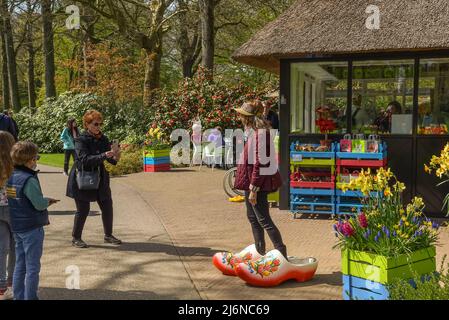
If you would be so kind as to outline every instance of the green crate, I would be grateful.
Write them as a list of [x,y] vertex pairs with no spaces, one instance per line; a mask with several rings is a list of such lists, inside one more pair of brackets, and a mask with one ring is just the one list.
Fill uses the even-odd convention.
[[276,192],[268,194],[268,202],[273,203],[279,203],[279,191]]
[[169,157],[170,155],[171,150],[169,149],[165,149],[163,150],[144,150],[143,153],[143,157],[146,158],[154,158],[165,157]]
[[411,279],[418,275],[430,274],[436,272],[436,251],[435,247],[431,247],[408,254],[405,254],[394,257],[387,257],[370,253],[353,250],[342,250],[342,272],[343,274],[373,281],[383,284],[389,284],[396,279]]
[[315,166],[335,166],[335,159],[324,159],[314,158],[310,158],[308,159],[304,159],[301,161],[291,161],[291,165],[304,166],[314,167]]

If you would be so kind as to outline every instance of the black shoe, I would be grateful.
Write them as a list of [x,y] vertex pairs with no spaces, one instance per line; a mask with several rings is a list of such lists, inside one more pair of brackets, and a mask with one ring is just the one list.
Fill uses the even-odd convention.
[[73,239],[72,242],[72,246],[76,247],[77,248],[87,248],[89,247],[83,240],[79,239]]
[[104,237],[104,241],[105,243],[109,243],[113,244],[118,245],[122,244],[122,241],[118,239],[111,235],[112,236],[106,236]]

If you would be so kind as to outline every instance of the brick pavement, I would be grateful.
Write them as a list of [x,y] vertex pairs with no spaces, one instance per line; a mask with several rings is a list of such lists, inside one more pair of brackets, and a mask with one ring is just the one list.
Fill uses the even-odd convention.
[[[222,188],[223,171],[215,169],[214,171],[203,167],[201,171],[197,169],[180,169],[167,173],[146,174],[142,173],[121,178],[121,181],[131,187],[149,203],[160,218],[177,248],[195,285],[204,299],[341,299],[340,252],[333,248],[336,239],[332,232],[332,219],[325,217],[302,216],[296,220],[286,211],[271,209],[273,219],[281,231],[288,249],[288,254],[302,257],[313,256],[318,259],[319,265],[315,279],[307,283],[288,282],[276,288],[254,288],[243,283],[240,279],[221,275],[211,264],[211,258],[214,253],[222,250],[239,251],[253,242],[249,224],[246,219],[244,204],[228,203]],[[449,241],[448,230],[443,230],[440,242],[446,244],[438,249],[438,258],[440,261],[443,254],[449,254]],[[267,237],[267,250],[271,249],[271,243]]]

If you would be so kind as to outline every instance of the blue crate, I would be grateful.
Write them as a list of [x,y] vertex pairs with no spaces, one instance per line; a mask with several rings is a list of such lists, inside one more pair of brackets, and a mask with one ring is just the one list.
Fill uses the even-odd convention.
[[[354,190],[348,190],[345,192],[344,192],[341,190],[337,189],[336,192],[336,196],[339,197],[351,197],[362,198],[366,198],[364,194],[360,191]],[[372,192],[370,193],[372,197],[381,197],[382,199],[383,195],[382,192],[378,191],[379,192]]]
[[150,158],[146,158],[148,157],[144,158],[144,165],[152,165],[165,164],[169,164],[170,162],[170,157],[166,157]]
[[[290,147],[290,158],[294,161],[295,161],[295,157],[308,158],[329,159],[335,159],[335,155],[336,147],[335,143],[332,143],[331,147],[331,151],[327,152],[314,152],[300,151],[296,151],[295,148],[296,143],[293,142]],[[319,147],[321,145],[319,144],[306,144],[315,147]]]
[[[297,213],[312,214],[331,214],[331,215],[335,214],[335,203],[327,203],[325,202],[321,203],[311,202],[301,202],[297,203],[295,202],[291,202],[290,205],[291,212],[296,215]],[[297,205],[306,206],[310,207],[307,209],[297,209],[296,207]],[[329,207],[329,210],[316,210],[317,207]]]
[[290,188],[290,194],[293,195],[304,195],[323,196],[335,196],[335,190],[333,189],[312,189],[294,188]]
[[343,296],[344,300],[389,300],[389,293],[386,286],[380,283],[352,276],[347,275],[343,275]]
[[[360,204],[338,203],[337,201],[336,208],[336,213],[340,215],[342,215],[361,214],[365,205]],[[354,207],[357,210],[354,212],[352,211]]]
[[353,159],[357,160],[357,159],[361,160],[365,159],[366,160],[382,160],[387,158],[387,144],[383,141],[379,146],[379,152],[377,153],[361,153],[345,152],[341,152],[340,149],[340,143],[337,143],[336,148],[336,157],[340,159]]

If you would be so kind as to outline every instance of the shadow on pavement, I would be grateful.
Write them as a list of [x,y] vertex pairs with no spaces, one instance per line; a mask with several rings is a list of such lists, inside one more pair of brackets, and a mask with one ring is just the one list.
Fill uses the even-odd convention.
[[[68,211],[49,211],[49,215],[52,216],[68,216],[75,215],[76,212],[74,211],[70,211],[70,210]],[[89,216],[98,216],[101,214],[97,211],[91,211],[89,214]]]
[[[334,272],[331,274],[316,274],[312,280],[305,282],[298,282],[295,280],[289,280],[278,286],[269,289],[284,289],[315,286],[319,285],[342,286],[342,272]],[[248,286],[252,287],[251,285],[245,284]]]
[[103,245],[90,245],[91,248],[106,249],[111,249],[119,251],[130,251],[142,253],[165,253],[169,255],[180,256],[189,256],[212,257],[216,253],[222,251],[204,247],[179,247],[168,244],[159,243],[143,242],[128,243],[124,242],[121,246]]
[[164,295],[160,295],[150,291],[116,291],[101,289],[76,290],[72,290],[60,288],[51,288],[41,287],[39,290],[39,298],[42,300],[169,300],[178,300],[176,297]]

